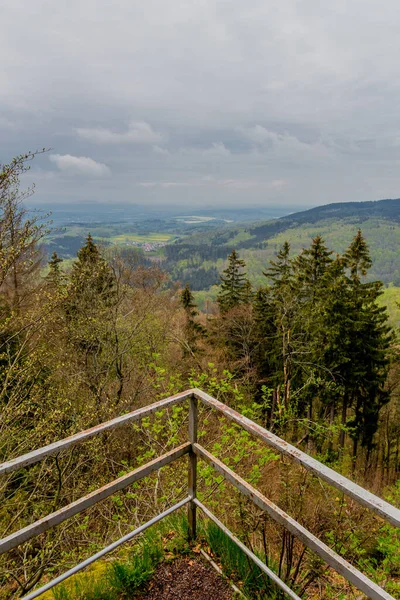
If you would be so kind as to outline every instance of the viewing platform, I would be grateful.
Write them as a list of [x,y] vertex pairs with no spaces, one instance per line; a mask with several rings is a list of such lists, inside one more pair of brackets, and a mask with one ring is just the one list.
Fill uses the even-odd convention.
[[[33,464],[92,437],[140,420],[173,406],[189,402],[188,425],[188,434],[186,442],[54,512],[7,536],[0,541],[0,553],[10,552],[18,546],[45,532],[149,475],[187,455],[188,459],[188,482],[186,496],[162,512],[64,573],[24,596],[24,600],[32,600],[79,572],[184,507],[187,511],[188,537],[192,545],[196,545],[199,516],[212,523],[230,539],[262,572],[275,587],[283,592],[284,597],[300,600],[299,590],[292,590],[283,579],[227,527],[207,505],[206,500],[200,500],[197,493],[198,464],[202,460],[244,497],[250,500],[260,511],[301,541],[304,547],[322,559],[326,564],[372,600],[393,600],[392,596],[313,534],[215,456],[199,443],[198,428],[198,408],[202,405],[222,415],[268,446],[275,452],[299,464],[304,469],[365,507],[393,526],[400,527],[400,511],[393,506],[275,435],[231,408],[198,389],[191,389],[121,416],[4,463],[0,465],[0,475],[9,473]],[[165,597],[161,595],[163,585],[171,578],[171,584],[168,599],[185,598],[176,586],[187,585],[190,593],[196,594],[196,577],[199,583],[210,581],[222,588],[209,597],[222,599],[233,597],[225,594],[235,593],[221,578],[215,579],[210,567],[197,561],[182,558],[158,568],[155,575],[153,588],[144,599],[155,600]],[[195,600],[207,596],[186,596]]]

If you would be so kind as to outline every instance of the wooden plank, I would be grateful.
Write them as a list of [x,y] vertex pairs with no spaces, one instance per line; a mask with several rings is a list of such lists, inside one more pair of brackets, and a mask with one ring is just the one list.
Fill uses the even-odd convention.
[[192,390],[183,392],[159,401],[143,408],[136,410],[78,433],[29,453],[0,464],[0,475],[5,474],[37,462],[48,456],[54,455],[67,448],[100,433],[120,427],[128,423],[136,421],[145,417],[153,413],[167,408],[192,397]]
[[108,546],[91,557],[82,562],[40,588],[23,597],[22,600],[33,600],[63,581],[82,570],[108,553],[114,550],[121,545],[129,541],[139,534],[177,510],[182,507],[190,501],[190,497],[187,497],[162,513],[161,513],[146,523]]
[[269,500],[243,479],[235,473],[201,446],[195,443],[194,448],[197,455],[202,458],[244,495],[251,499],[258,507],[269,514],[271,518],[283,526],[303,542],[303,544],[319,555],[322,559],[372,600],[394,600],[393,597],[368,578],[287,514]]
[[289,457],[317,476],[324,480],[337,489],[356,500],[362,505],[373,511],[392,525],[400,528],[400,510],[343,476],[283,440],[236,411],[198,389],[193,389],[194,395],[206,405],[217,410],[229,419],[241,426],[247,431],[265,442],[276,451]]
[[139,468],[90,493],[76,501],[54,512],[26,527],[0,540],[0,554],[4,553],[34,537],[61,523],[67,519],[81,512],[141,479],[149,475],[164,466],[169,464],[188,453],[191,448],[191,444],[186,443]]
[[196,498],[197,488],[197,456],[193,450],[193,444],[197,443],[198,412],[197,399],[192,397],[190,401],[189,410],[189,441],[191,445],[191,450],[189,453],[188,462],[188,492],[192,500],[188,505],[188,519],[189,539],[193,541],[196,537],[196,506],[193,500]]

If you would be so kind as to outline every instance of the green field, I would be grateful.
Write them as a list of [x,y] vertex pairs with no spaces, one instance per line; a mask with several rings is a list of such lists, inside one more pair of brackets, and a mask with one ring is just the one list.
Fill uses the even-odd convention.
[[[115,235],[111,237],[107,238],[107,241],[117,245],[122,244],[128,244],[133,242],[138,243],[154,242],[155,243],[165,243],[169,241],[175,237],[174,235],[166,233],[154,233],[153,232],[140,234],[136,233],[126,233]],[[95,239],[101,239],[96,236]]]
[[400,287],[396,287],[390,284],[388,287],[384,289],[384,292],[378,301],[379,304],[387,307],[388,312],[389,316],[389,321],[392,326],[397,328],[400,327]]

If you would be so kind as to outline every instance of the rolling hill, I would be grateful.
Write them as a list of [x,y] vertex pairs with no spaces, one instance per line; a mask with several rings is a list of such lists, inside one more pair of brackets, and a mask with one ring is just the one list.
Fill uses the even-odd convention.
[[[198,293],[198,299],[202,305],[206,297],[212,299],[217,291],[211,284],[218,284],[218,275],[224,268],[228,254],[235,248],[246,262],[248,275],[253,285],[257,287],[265,284],[265,278],[262,274],[285,241],[290,242],[293,255],[297,254],[305,247],[309,246],[314,236],[321,235],[329,248],[335,252],[342,253],[350,243],[357,230],[361,229],[370,248],[373,265],[368,274],[368,280],[380,279],[387,286],[391,285],[390,299],[395,306],[394,298],[399,299],[396,289],[400,284],[400,199],[365,202],[336,203],[310,209],[266,222],[228,226],[212,231],[197,234],[178,241],[165,248],[166,259],[165,265],[175,279],[179,279],[183,282],[188,281]],[[207,274],[208,269],[214,280],[197,276],[200,268]]]

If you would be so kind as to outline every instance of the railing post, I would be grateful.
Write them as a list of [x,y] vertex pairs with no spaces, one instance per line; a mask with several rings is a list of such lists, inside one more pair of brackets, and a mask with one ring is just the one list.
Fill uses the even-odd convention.
[[[188,464],[188,495],[194,500],[196,497],[197,471],[197,457],[192,448],[189,453]],[[193,444],[197,443],[198,408],[197,398],[193,396],[190,398],[189,411],[189,442]],[[193,541],[196,537],[196,504],[191,500],[188,505],[188,513],[189,539]]]

